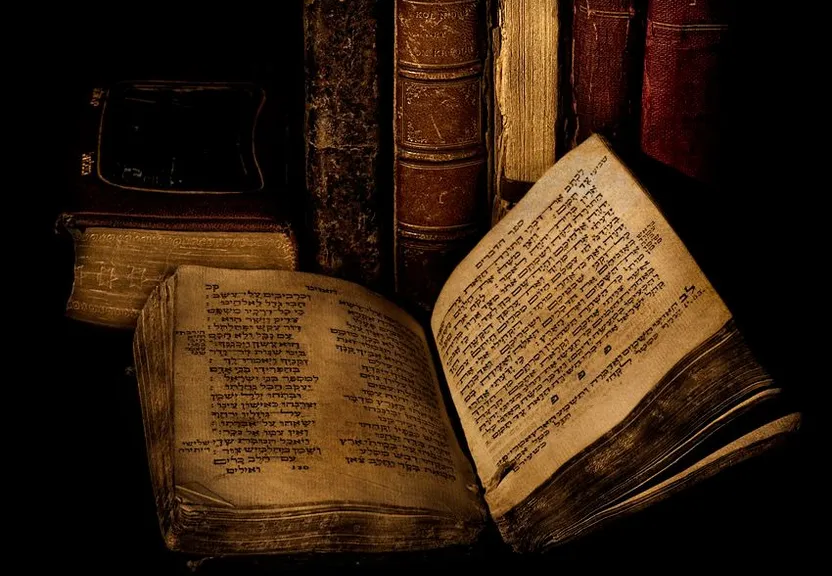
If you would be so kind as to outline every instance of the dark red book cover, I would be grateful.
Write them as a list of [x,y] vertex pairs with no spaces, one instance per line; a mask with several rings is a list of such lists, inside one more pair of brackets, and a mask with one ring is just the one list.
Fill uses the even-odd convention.
[[707,182],[712,181],[718,168],[725,96],[724,91],[729,65],[729,22],[733,3],[720,0],[650,0],[648,4],[642,99],[641,145],[645,153],[691,177]]
[[643,30],[643,0],[574,0],[573,12],[572,106],[576,122],[574,144],[578,144],[596,131],[624,145],[636,147],[638,141],[639,111],[641,104],[641,87],[644,37]]

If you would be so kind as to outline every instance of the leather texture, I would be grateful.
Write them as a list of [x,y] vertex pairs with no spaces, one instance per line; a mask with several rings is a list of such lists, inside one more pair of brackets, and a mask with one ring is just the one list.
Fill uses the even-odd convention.
[[356,282],[377,290],[382,288],[392,262],[390,234],[384,235],[380,227],[389,225],[389,207],[382,223],[382,197],[392,206],[391,192],[378,175],[381,144],[377,36],[382,3],[372,0],[305,0],[304,9],[306,86],[305,100],[306,175],[308,224],[307,239],[314,271]]
[[[179,191],[150,186],[134,186],[122,181],[115,181],[101,169],[102,155],[119,156],[113,149],[122,144],[116,136],[108,138],[107,125],[108,103],[111,111],[116,103],[107,101],[111,94],[124,92],[121,82],[111,86],[92,88],[83,116],[77,156],[78,165],[72,199],[62,220],[71,227],[84,228],[93,226],[188,231],[239,231],[260,232],[289,230],[287,210],[281,209],[288,191],[280,179],[280,145],[272,114],[264,94],[246,128],[251,131],[251,137],[236,144],[248,153],[243,172],[260,171],[260,177],[241,183],[246,191]],[[123,120],[125,130],[152,129],[162,123],[162,118],[138,114]],[[209,156],[205,166],[191,165],[191,173],[213,169],[209,162],[215,159]],[[173,86],[183,90],[192,86],[203,87],[198,83],[172,83],[159,83]],[[244,87],[261,97],[259,88],[251,84],[239,83]],[[211,90],[233,85],[213,83],[204,85]],[[126,172],[128,160],[111,162]],[[198,156],[200,143],[198,139],[191,147]],[[148,152],[153,153],[152,146],[147,144]],[[211,125],[204,130],[210,134]],[[211,118],[210,108],[205,114]],[[134,159],[137,153],[131,150]]]
[[486,148],[485,139],[486,125],[485,87],[483,82],[485,29],[485,2],[481,0],[419,2],[408,0],[396,0],[395,170],[396,290],[405,302],[425,311],[430,309],[449,274],[483,232],[487,215]]
[[642,106],[641,146],[645,153],[691,177],[707,182],[713,181],[719,168],[717,164],[722,155],[721,138],[725,98],[723,93],[730,65],[730,19],[734,2],[722,0],[664,0],[648,2]]
[[641,87],[643,56],[643,10],[640,2],[633,0],[574,0],[573,21],[572,103],[576,121],[575,145],[594,133],[599,132],[612,141],[627,146],[637,147],[641,98]]

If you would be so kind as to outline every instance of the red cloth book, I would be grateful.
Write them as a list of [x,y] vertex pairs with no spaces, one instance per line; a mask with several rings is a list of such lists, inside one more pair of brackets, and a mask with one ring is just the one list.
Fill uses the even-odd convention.
[[725,99],[723,93],[729,61],[729,24],[732,2],[713,0],[649,0],[647,11],[646,35],[642,98],[641,147],[645,153],[691,177],[708,182],[713,179],[721,153],[720,142],[720,128]]

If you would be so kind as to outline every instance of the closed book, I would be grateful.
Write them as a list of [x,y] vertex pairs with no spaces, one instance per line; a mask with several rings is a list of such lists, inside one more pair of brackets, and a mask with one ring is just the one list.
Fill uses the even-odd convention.
[[636,147],[638,135],[644,40],[642,3],[637,0],[575,0],[573,6],[572,106],[575,119],[574,142],[579,143],[596,131],[620,145]]
[[710,0],[691,2],[679,0],[664,0],[648,2],[642,101],[641,148],[648,155],[689,176],[705,182],[714,182],[722,152],[725,94],[730,65],[730,22],[733,3]]
[[562,118],[560,81],[562,73],[569,66],[563,66],[564,56],[560,46],[565,36],[562,31],[558,0],[542,0],[531,3],[521,0],[498,0],[496,21],[492,36],[494,100],[493,154],[494,158],[493,193],[491,220],[492,226],[498,222],[553,163],[560,150]]
[[134,325],[142,305],[153,288],[181,264],[221,265],[236,268],[297,268],[297,246],[285,211],[281,211],[279,195],[288,193],[274,168],[273,156],[279,145],[263,88],[253,83],[127,81],[91,89],[82,118],[77,174],[69,210],[59,216],[58,224],[75,239],[74,286],[67,305],[68,316],[94,323],[127,327]]
[[395,192],[395,288],[401,299],[416,308],[428,310],[451,271],[478,239],[485,227],[487,215],[486,88],[484,78],[486,2],[478,0],[418,2],[411,0],[396,0],[394,85]]
[[380,178],[381,131],[380,124],[381,109],[377,39],[380,25],[384,27],[385,2],[377,0],[304,0],[303,15],[306,75],[305,79],[306,221],[304,243],[308,248],[308,269],[324,274],[344,278],[378,290],[386,288],[392,258],[388,230],[382,219],[389,197],[388,179]]

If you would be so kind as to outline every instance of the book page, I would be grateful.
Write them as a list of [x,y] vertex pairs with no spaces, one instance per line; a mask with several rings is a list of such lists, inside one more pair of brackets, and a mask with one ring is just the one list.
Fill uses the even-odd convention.
[[432,327],[448,383],[493,516],[499,516],[523,500],[567,461],[621,421],[679,360],[723,326],[731,315],[653,202],[600,138],[592,137],[552,167],[513,210],[493,228],[451,275],[434,307]]
[[174,369],[174,479],[180,499],[236,508],[348,506],[414,508],[466,520],[483,516],[473,473],[454,436],[439,391],[424,332],[411,317],[373,293],[351,283],[310,274],[270,271],[242,271],[183,266],[177,273],[175,290]]

